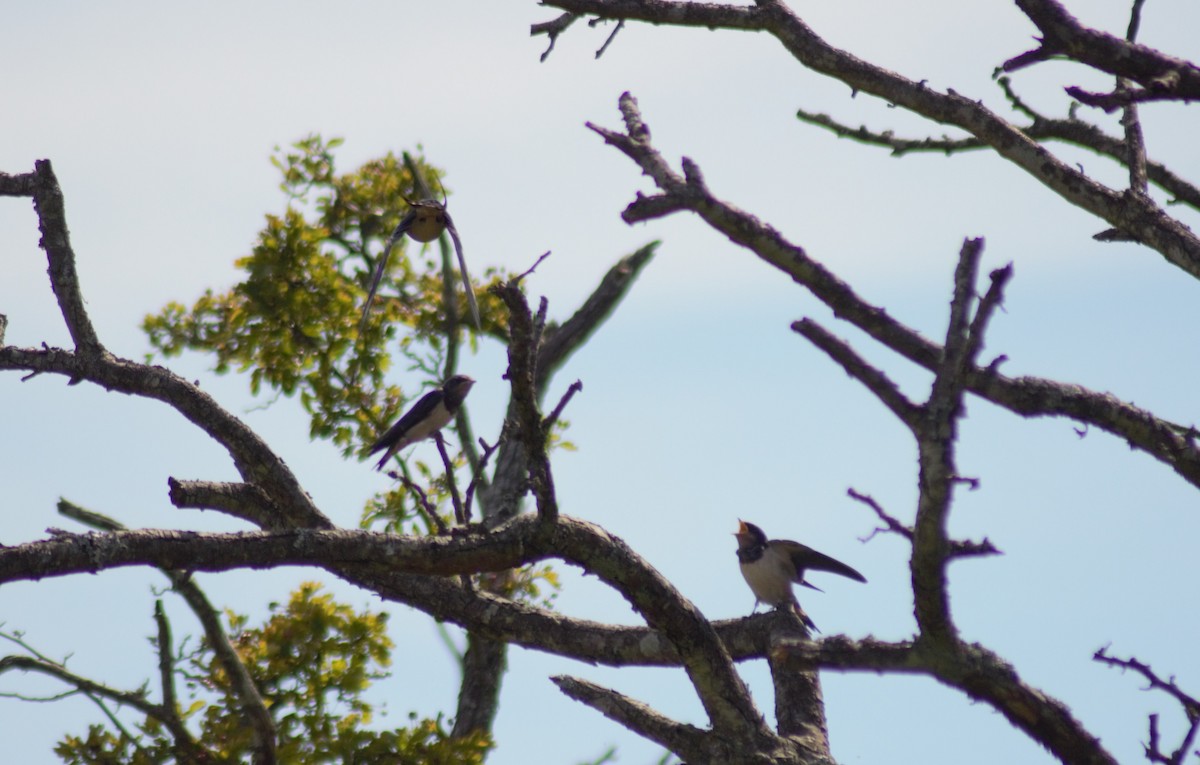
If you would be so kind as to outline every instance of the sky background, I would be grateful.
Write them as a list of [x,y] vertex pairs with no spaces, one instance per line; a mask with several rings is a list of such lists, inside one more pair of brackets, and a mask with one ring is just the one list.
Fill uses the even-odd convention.
[[[910,522],[916,499],[915,445],[906,430],[861,387],[788,327],[811,315],[885,369],[914,398],[925,398],[930,379],[836,320],[806,292],[689,215],[628,227],[618,213],[649,180],[583,125],[587,120],[618,129],[617,96],[632,91],[665,158],[693,157],[714,193],[769,222],[889,313],[938,341],[943,335],[956,256],[964,237],[985,236],[984,272],[1012,261],[1016,272],[983,354],[1007,354],[1006,373],[1039,375],[1107,391],[1182,424],[1197,421],[1199,284],[1146,248],[1091,240],[1106,224],[1065,203],[1014,167],[986,154],[894,158],[797,122],[799,108],[915,138],[948,132],[802,68],[768,35],[627,25],[601,59],[593,58],[611,28],[575,24],[544,64],[528,26],[558,15],[525,0],[442,2],[72,3],[51,1],[6,7],[0,172],[22,173],[49,157],[61,182],[84,294],[101,338],[114,353],[139,360],[150,350],[138,324],[166,302],[230,287],[266,216],[285,209],[271,152],[313,132],[345,138],[339,169],[419,146],[442,169],[471,267],[524,270],[546,249],[554,253],[525,284],[560,320],[570,315],[615,260],[656,238],[664,244],[617,313],[558,375],[549,402],[577,378],[585,385],[566,413],[578,451],[554,456],[562,512],[599,523],[626,540],[713,619],[746,615],[753,601],[737,570],[732,534],[740,517],[835,556],[866,574],[866,585],[825,575],[802,603],[824,633],[903,640],[914,632],[905,542],[871,534],[875,517],[845,494],[852,486]],[[956,537],[990,539],[1005,555],[951,566],[951,603],[964,637],[998,651],[1032,684],[1062,701],[1123,762],[1141,761],[1148,713],[1159,712],[1166,747],[1178,744],[1183,718],[1169,699],[1090,659],[1097,647],[1136,656],[1200,695],[1196,546],[1200,530],[1195,491],[1163,465],[1096,430],[1081,437],[1067,420],[1025,420],[974,399],[960,428],[959,467],[982,485],[959,496],[949,523]],[[138,527],[244,529],[229,517],[172,508],[166,479],[236,479],[226,453],[169,408],[54,377],[0,376],[0,544],[44,539],[47,527],[77,528],[53,512],[60,496]],[[1011,3],[802,1],[792,7],[827,40],[870,61],[1004,109],[992,68],[1032,46],[1033,27]],[[925,678],[823,673],[833,754],[842,762],[1041,763],[1052,759],[991,709]],[[128,689],[154,677],[152,602],[166,580],[152,572],[127,570],[0,587],[0,623],[81,674]],[[568,672],[607,684],[694,724],[705,720],[681,670],[606,670],[513,648],[497,726],[493,764],[581,762],[617,745],[620,764],[655,762],[660,750],[559,694],[547,676]],[[371,691],[387,726],[454,707],[458,673],[428,618],[308,570],[199,575],[212,601],[259,619],[302,580],[323,580],[345,602],[392,612],[393,674]],[[355,526],[364,501],[388,479],[308,438],[308,420],[292,400],[261,408],[241,376],[217,377],[204,356],[169,361],[267,438],[334,522]],[[48,283],[30,201],[0,199],[0,306],[14,346],[70,345]],[[0,697],[0,737],[12,762],[49,764],[54,741],[102,719],[84,699],[37,705]],[[1194,108],[1154,105],[1142,108],[1149,153],[1193,181],[1200,177]],[[488,340],[461,367],[479,381],[468,404],[479,436],[495,440],[508,394],[503,347]],[[1200,59],[1200,7],[1189,0],[1147,2],[1140,40],[1179,57]],[[1107,89],[1110,80],[1055,62],[1016,75],[1019,92],[1052,117],[1066,115],[1065,85]],[[568,569],[558,608],[579,617],[637,623],[624,600]],[[1127,3],[1076,0],[1068,6],[1086,22],[1123,34]],[[1097,179],[1122,186],[1125,171],[1082,151],[1057,150]],[[774,705],[764,664],[740,665],[768,719]],[[0,676],[0,692],[56,692],[54,682]],[[177,637],[200,632],[184,606],[165,594]]]

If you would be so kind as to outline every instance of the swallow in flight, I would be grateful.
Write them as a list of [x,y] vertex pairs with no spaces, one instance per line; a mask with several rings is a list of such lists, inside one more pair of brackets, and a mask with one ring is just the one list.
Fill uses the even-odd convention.
[[464,258],[460,237],[444,203],[431,199],[409,202],[410,208],[390,237],[381,256],[371,284],[360,324],[360,334],[365,326],[372,302],[387,265],[390,253],[395,245],[405,234],[419,242],[425,243],[435,240],[445,231],[449,233],[456,252],[465,293],[473,321],[477,330],[481,329],[478,309]]

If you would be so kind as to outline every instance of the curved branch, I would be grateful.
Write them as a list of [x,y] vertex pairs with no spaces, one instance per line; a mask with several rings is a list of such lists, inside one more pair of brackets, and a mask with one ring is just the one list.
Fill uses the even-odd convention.
[[911,429],[916,428],[920,410],[900,390],[898,386],[881,370],[870,365],[845,342],[835,337],[815,321],[805,318],[792,324],[792,329],[807,339],[841,366],[848,374],[861,382],[872,393],[899,419]]
[[256,434],[197,387],[162,367],[154,367],[115,357],[104,349],[89,319],[80,290],[67,228],[62,192],[48,160],[37,161],[32,176],[5,176],[0,185],[6,193],[28,192],[32,195],[42,234],[41,245],[48,255],[50,280],[76,347],[74,352],[54,348],[24,349],[7,346],[0,347],[0,370],[20,370],[56,373],[69,377],[72,383],[85,380],[111,390],[162,401],[178,411],[227,450],[245,481],[261,488],[276,506],[291,508],[292,517],[275,519],[273,526],[332,527],[328,519],[319,511],[283,461]]
[[1116,761],[1070,712],[1064,704],[1025,684],[1013,668],[994,653],[976,644],[953,643],[937,645],[923,641],[890,643],[873,639],[857,641],[842,637],[832,637],[817,641],[784,641],[773,649],[777,661],[794,671],[818,668],[927,675],[997,709],[1015,726],[1043,744],[1063,762],[1116,765]]
[[1200,719],[1200,698],[1189,695],[1180,688],[1173,677],[1165,680],[1160,676],[1147,664],[1134,657],[1123,659],[1111,656],[1106,647],[1096,651],[1093,656],[1093,660],[1111,667],[1115,667],[1124,670],[1130,670],[1140,675],[1147,681],[1149,689],[1155,689],[1165,692],[1179,703],[1183,708],[1186,717],[1190,720]]
[[[361,531],[329,530],[274,531],[221,534],[167,531],[129,531],[98,535],[59,535],[53,539],[0,549],[0,583],[137,565],[205,572],[295,564],[319,566],[367,584],[386,596],[389,588],[367,568],[384,567],[389,578],[403,573],[445,576],[508,569],[554,556],[580,566],[620,590],[672,648],[691,677],[717,731],[742,741],[771,736],[712,626],[665,579],[624,544],[591,524],[563,517],[551,526],[532,516],[524,516],[492,532],[459,531],[449,536],[415,538]],[[488,623],[497,615],[476,613],[468,626],[489,635]],[[639,650],[666,655],[654,650],[654,634],[640,633]],[[504,602],[479,593],[471,595],[471,606]],[[408,584],[412,580],[392,579],[393,584]],[[441,596],[457,589],[442,587]]]
[[[836,316],[851,323],[882,344],[907,359],[934,372],[942,355],[942,348],[889,316],[884,309],[867,303],[852,288],[769,225],[712,195],[701,183],[689,182],[671,170],[649,142],[648,134],[633,98],[625,93],[620,103],[629,131],[628,135],[592,125],[588,126],[636,162],[675,203],[673,210],[685,209],[697,213],[708,225],[787,275],[832,309]],[[1032,377],[1008,378],[996,372],[995,363],[985,368],[970,366],[966,371],[966,389],[1021,416],[1062,416],[1088,423],[1117,436],[1169,466],[1190,483],[1200,488],[1200,452],[1195,441],[1195,430],[1158,418],[1148,411],[1078,386]],[[627,222],[640,221],[636,200],[622,215]]]
[[[976,101],[948,89],[944,94],[856,57],[827,43],[782,2],[771,0],[749,7],[657,0],[548,0],[545,4],[573,13],[681,26],[767,32],[776,38],[800,64],[844,83],[854,90],[868,93],[938,123],[957,126],[989,145],[997,154],[1016,165],[1071,204],[1088,211],[1161,253],[1167,260],[1193,276],[1200,279],[1200,240],[1183,224],[1169,216],[1150,199],[1121,193],[1106,187],[1061,160],[1024,133]],[[660,177],[647,170],[661,187]]]
[[741,741],[773,739],[773,735],[755,707],[748,691],[712,627],[699,611],[660,574],[617,538],[610,536],[601,528],[578,521],[557,523],[547,533],[553,548],[564,560],[582,567],[619,591],[647,621],[648,625],[659,630],[676,649],[717,735]]
[[[592,664],[620,667],[625,666],[665,667],[680,666],[679,653],[660,631],[642,626],[621,626],[581,619],[463,587],[453,579],[405,574],[377,569],[366,571],[356,569],[341,572],[348,580],[360,583],[390,600],[412,606],[441,621],[449,622],[498,640]],[[769,612],[742,619],[726,620],[711,623],[731,657],[738,661],[765,657],[767,648],[765,628],[777,614]]]
[[[1200,70],[1187,61],[1167,55],[1147,46],[1084,26],[1056,0],[1017,0],[1016,4],[1042,32],[1042,49],[1067,56],[1074,60],[1099,70],[1135,81],[1148,91],[1168,95],[1175,100],[1188,101],[1200,99]],[[1003,68],[1008,72],[1020,67],[1010,63]]]
[[10,670],[34,672],[52,677],[85,693],[134,708],[143,714],[160,722],[170,733],[187,762],[206,762],[211,760],[207,753],[199,746],[174,712],[146,700],[144,692],[131,692],[118,690],[75,674],[50,661],[23,656],[0,656],[0,674]]
[[706,744],[707,732],[699,728],[672,720],[645,704],[615,691],[579,678],[554,675],[551,679],[565,695],[595,709],[605,716],[639,735],[657,743],[684,759],[691,761],[707,761],[709,752]]
[[23,370],[61,374],[75,380],[89,381],[106,389],[165,402],[225,448],[245,481],[259,487],[286,516],[273,517],[268,525],[277,528],[296,526],[316,528],[331,528],[332,524],[317,508],[289,468],[258,435],[198,387],[163,367],[145,365],[106,354],[90,356],[56,348],[34,349],[6,346],[0,349],[0,370]]

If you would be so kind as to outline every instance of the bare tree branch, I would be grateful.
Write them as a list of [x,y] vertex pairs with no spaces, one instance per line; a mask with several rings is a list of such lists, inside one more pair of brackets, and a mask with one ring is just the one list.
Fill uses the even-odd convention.
[[565,695],[591,707],[615,722],[657,743],[688,760],[707,761],[709,754],[705,741],[708,733],[698,728],[671,720],[645,704],[612,690],[579,678],[564,676],[555,676],[550,678]]
[[534,381],[534,374],[537,364],[538,347],[533,318],[524,295],[517,282],[513,280],[494,289],[508,307],[510,335],[508,349],[509,366],[505,376],[510,381],[512,389],[510,415],[505,427],[512,427],[513,441],[523,448],[530,484],[536,500],[538,514],[546,523],[553,523],[558,517],[557,501],[546,446],[547,437],[538,405],[539,398]]
[[400,571],[441,576],[501,570],[544,558],[548,551],[539,547],[527,548],[528,522],[513,524],[507,532],[485,535],[476,531],[458,535],[417,538],[357,530],[299,530],[217,533],[163,530],[140,530],[95,534],[60,534],[51,539],[0,548],[0,583],[99,571],[135,565],[193,571],[221,571],[289,565],[315,565],[335,570],[339,565],[384,562]]
[[[990,148],[987,144],[976,138],[924,138],[920,139],[897,137],[890,131],[876,132],[862,126],[855,128],[839,122],[827,115],[800,110],[796,117],[810,124],[827,129],[839,137],[890,149],[893,156],[900,157],[910,153],[927,152],[950,154]],[[1123,141],[1106,134],[1099,128],[1080,119],[1054,119],[1029,111],[1034,120],[1020,129],[1030,138],[1037,141],[1055,140],[1086,149],[1127,165],[1129,153]],[[1146,160],[1146,172],[1148,179],[1178,200],[1195,209],[1200,209],[1200,188],[1184,180],[1162,163]],[[1000,83],[1014,100],[1006,78],[1001,78]],[[1029,110],[1022,102],[1022,110]]]
[[911,428],[915,427],[920,414],[919,407],[911,402],[882,371],[870,365],[847,344],[835,337],[813,320],[808,318],[792,323],[792,329],[807,339],[845,369],[848,374],[861,382],[890,410],[903,422]]
[[950,557],[946,525],[952,503],[956,471],[954,445],[957,435],[957,422],[962,413],[966,368],[972,365],[981,341],[973,336],[970,308],[975,296],[975,280],[984,242],[977,239],[964,242],[955,273],[953,294],[943,356],[937,368],[929,397],[912,431],[917,441],[919,471],[918,482],[919,496],[914,526],[911,568],[915,613],[922,638],[944,644],[956,640],[957,631],[950,612],[946,568]]
[[[612,0],[547,0],[546,4],[575,14],[695,27],[767,32],[779,40],[798,62],[812,70],[841,81],[856,91],[868,93],[933,121],[959,127],[989,145],[1000,156],[1013,163],[1069,202],[1128,232],[1195,278],[1200,278],[1200,240],[1182,222],[1172,219],[1150,199],[1128,196],[1100,184],[1060,159],[977,101],[948,90],[943,93],[862,60],[827,43],[784,4],[775,0],[748,7],[691,2]],[[664,191],[663,168],[642,167]],[[649,143],[646,135],[633,141]]]
[[498,709],[501,681],[507,666],[507,643],[490,639],[474,631],[467,633],[467,647],[462,659],[462,676],[452,735],[459,738],[480,731],[490,732]]
[[[913,529],[886,512],[873,497],[859,493],[851,487],[846,493],[852,498],[868,506],[885,525],[877,528],[859,541],[867,542],[878,533],[894,533],[912,542],[913,536]],[[986,538],[980,542],[952,539],[948,540],[949,550],[947,554],[951,557],[973,557],[1000,554],[999,550]]]
[[160,684],[162,688],[163,708],[167,714],[174,715],[178,721],[178,706],[175,689],[174,672],[173,642],[171,636],[170,625],[163,608],[161,599],[156,599],[154,614],[157,629],[156,642],[159,665]]
[[37,160],[35,164],[35,182],[32,195],[42,237],[40,243],[48,257],[50,280],[77,354],[86,359],[91,359],[106,353],[91,322],[83,300],[65,216],[65,205],[62,192],[49,160]]
[[446,482],[450,492],[455,519],[459,526],[466,526],[467,520],[463,503],[460,496],[455,478],[453,461],[447,451],[444,438],[440,432],[435,432],[433,437],[444,466]]
[[825,710],[825,705],[819,675],[815,668],[797,670],[783,665],[778,659],[779,654],[773,649],[785,642],[810,639],[808,630],[797,614],[785,613],[789,618],[775,620],[770,627],[767,659],[774,687],[776,727],[779,733],[795,742],[804,752],[806,762],[823,762],[832,760]]
[[[1081,88],[1077,86],[1070,86],[1065,89],[1066,93],[1080,103],[1100,109],[1106,112],[1111,112],[1141,103],[1162,102],[1170,102],[1194,99],[1180,99],[1171,92],[1163,91],[1139,90],[1116,90],[1110,93],[1099,93]],[[1173,82],[1174,77],[1168,81]]]
[[[672,200],[671,210],[692,210],[715,229],[793,279],[832,309],[836,316],[855,325],[875,340],[922,367],[934,372],[941,361],[942,348],[889,316],[885,310],[866,302],[844,282],[807,254],[803,248],[786,240],[778,231],[749,214],[714,197],[707,189],[689,184],[672,171],[648,141],[649,132],[637,111],[636,102],[627,94],[621,98],[622,115],[633,113],[631,136],[592,125],[588,126],[636,162]],[[1158,418],[1148,411],[1078,386],[1034,377],[1007,378],[992,368],[971,367],[965,371],[968,390],[1021,416],[1063,416],[1093,425],[1151,454],[1192,484],[1200,488],[1200,453],[1192,429]],[[622,215],[627,222],[643,220],[637,200]]]
[[577,18],[574,14],[565,13],[550,21],[531,25],[530,36],[537,36],[543,34],[547,35],[548,45],[545,51],[540,56],[540,61],[545,62],[553,50],[558,38]]
[[482,450],[477,474],[469,483],[464,496],[464,513],[466,522],[471,522],[473,500],[477,489],[482,483],[477,477],[483,474],[491,457],[500,445],[500,440],[494,445],[488,445],[481,437],[478,442]]
[[[1148,190],[1147,161],[1145,141],[1136,103],[1132,100],[1124,106],[1122,120],[1127,150],[1127,163],[1130,178],[1129,193],[1137,195],[1146,195]],[[1144,0],[1133,0],[1129,25],[1127,30],[1126,39],[1130,44],[1134,43],[1140,26],[1141,14]],[[1129,95],[1132,91],[1132,84],[1127,78],[1118,77],[1116,83],[1116,92]]]
[[[439,566],[435,577],[409,576],[402,587],[363,581],[364,586],[381,587],[385,596],[428,612],[434,617],[529,647],[608,665],[679,666],[679,653],[658,631],[642,627],[622,627],[581,620],[481,592],[463,590],[449,575],[482,570],[502,570],[543,559],[540,551],[528,545],[534,518],[522,518],[490,534],[459,529],[447,537],[402,537],[363,531],[275,531],[222,534],[145,530],[98,535],[62,535],[53,539],[0,549],[0,570],[5,581],[26,580],[131,565],[154,565],[168,569],[222,571],[245,567],[285,565],[290,561],[332,567],[354,582],[363,576],[347,566],[350,561],[384,561],[391,575],[407,570],[434,571],[427,563],[440,554],[431,550],[441,544],[463,557],[449,568]],[[766,656],[765,630],[776,614],[767,612],[753,617],[714,623],[720,640],[736,660]],[[53,569],[26,563],[53,556]],[[494,548],[490,553],[472,549],[478,546]],[[559,520],[569,526],[577,522],[564,518]]]
[[659,630],[679,651],[682,663],[710,720],[715,735],[731,741],[759,744],[776,739],[754,706],[747,689],[709,623],[694,606],[663,577],[618,539],[593,526],[560,518],[556,525],[548,529],[555,550],[568,562],[581,566],[620,592],[646,620],[648,625]]
[[882,532],[894,533],[906,539],[911,543],[913,536],[912,527],[904,524],[896,518],[885,511],[873,497],[858,492],[850,487],[847,491],[848,496],[868,506],[886,526],[874,530],[866,537],[859,540],[865,542]]
[[50,540],[0,549],[0,582],[84,572],[138,564],[201,571],[289,564],[317,565],[339,573],[356,564],[384,563],[391,575],[399,572],[444,575],[506,570],[552,556],[580,566],[621,591],[652,626],[674,646],[709,714],[715,731],[735,741],[773,739],[712,627],[667,581],[618,540],[589,524],[561,517],[551,526],[529,515],[488,533],[462,529],[448,537],[409,538],[358,531],[330,530],[275,531],[225,534],[161,531],[130,531],[99,535],[63,535]]
[[178,480],[172,477],[168,479],[170,501],[179,509],[213,509],[241,519],[263,528],[278,528],[280,515],[264,491],[252,484],[245,483]]
[[625,297],[644,268],[649,264],[657,250],[660,242],[654,241],[617,261],[574,314],[560,325],[552,324],[547,327],[537,361],[536,379],[539,395],[543,395],[549,380],[576,351],[585,344],[613,312]]
[[551,413],[547,415],[542,424],[544,430],[549,433],[557,422],[568,403],[575,394],[581,391],[583,387],[581,381],[577,380],[571,384]]
[[[59,664],[37,658],[11,655],[0,657],[0,675],[11,670],[39,673],[54,678],[87,694],[134,708],[141,713],[158,721],[169,731],[186,763],[212,761],[210,756],[202,750],[175,714],[161,706],[147,701],[144,692],[131,692],[118,690],[72,673]],[[130,740],[136,740],[127,733]]]
[[273,765],[276,761],[276,749],[277,731],[274,721],[248,669],[233,645],[221,624],[219,613],[189,574],[173,571],[165,571],[172,580],[173,587],[185,601],[200,622],[209,645],[229,680],[237,704],[240,708],[253,734],[254,765]]
[[5,346],[0,349],[0,370],[25,370],[61,374],[73,380],[86,380],[104,388],[167,403],[225,448],[245,481],[258,486],[287,517],[273,519],[272,527],[292,525],[330,529],[332,524],[316,507],[288,467],[261,438],[237,418],[223,409],[206,393],[188,381],[161,367],[145,365],[104,354],[92,357],[57,348],[34,349]]
[[[555,373],[594,333],[607,319],[624,298],[642,270],[651,260],[658,246],[654,241],[618,261],[606,274],[582,306],[562,325],[549,324],[545,329],[535,360],[534,387],[536,401],[541,402]],[[527,459],[524,448],[509,437],[511,431],[506,429],[496,457],[496,468],[490,485],[481,487],[479,496],[484,507],[484,522],[493,527],[518,514],[521,500],[529,488]],[[506,422],[511,423],[516,419],[515,401],[510,401]]]
[[1123,659],[1110,655],[1106,646],[1096,651],[1093,656],[1094,660],[1111,667],[1132,671],[1142,676],[1148,683],[1148,689],[1163,691],[1173,698],[1183,707],[1185,714],[1190,721],[1200,718],[1200,699],[1184,692],[1172,678],[1165,680],[1160,676],[1147,664],[1134,657]]
[[772,649],[781,665],[797,670],[819,666],[824,668],[928,675],[998,710],[1016,727],[1044,745],[1063,762],[1116,765],[1116,761],[1072,715],[1064,704],[1027,685],[1012,667],[995,654],[979,645],[960,643],[936,646],[926,641],[891,643],[870,638],[858,641],[843,637],[832,637],[817,641],[786,641]]
[[449,528],[438,513],[435,505],[428,497],[425,491],[405,474],[395,471],[390,471],[388,476],[393,477],[412,493],[417,502],[416,506],[425,518],[430,527],[435,528],[438,534],[449,534]]
[[[1200,99],[1200,70],[1187,61],[1169,56],[1149,47],[1100,31],[1083,26],[1056,0],[1017,0],[1017,5],[1038,28],[1042,35],[1042,49],[1051,53],[1067,55],[1074,60],[1099,70],[1134,81],[1148,91],[1169,95],[1173,100],[1188,101]],[[1006,71],[1013,71],[1020,66],[1010,61],[1003,66]]]

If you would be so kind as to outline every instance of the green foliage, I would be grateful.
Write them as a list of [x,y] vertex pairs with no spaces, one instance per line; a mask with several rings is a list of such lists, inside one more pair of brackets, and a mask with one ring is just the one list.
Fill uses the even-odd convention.
[[[383,381],[393,359],[385,347],[395,339],[400,353],[428,379],[439,379],[447,347],[447,318],[444,310],[442,259],[404,239],[394,249],[363,336],[357,334],[363,299],[387,238],[407,209],[406,197],[415,181],[403,161],[392,154],[370,161],[351,173],[338,174],[333,151],[342,141],[311,136],[273,157],[289,204],[282,215],[268,215],[251,253],[235,262],[245,278],[227,292],[207,291],[189,308],[175,301],[142,322],[153,348],[168,358],[189,349],[213,354],[216,372],[249,371],[251,390],[257,394],[263,387],[298,399],[309,415],[311,437],[330,439],[348,456],[373,438],[401,408],[405,398],[400,389]],[[486,328],[498,333],[502,315],[496,300],[480,295]],[[456,288],[456,315],[462,317],[466,299]],[[435,169],[421,165],[422,175],[436,179]],[[459,323],[452,334],[454,343],[467,328]]]
[[[310,417],[310,437],[331,440],[347,457],[358,456],[363,444],[371,444],[415,397],[444,377],[446,360],[468,328],[463,323],[449,324],[444,307],[444,273],[449,257],[404,238],[394,248],[362,336],[358,336],[363,300],[387,238],[407,210],[406,197],[417,185],[405,162],[391,153],[344,174],[337,171],[334,151],[342,142],[313,135],[273,156],[288,203],[283,215],[268,215],[251,253],[235,261],[244,278],[226,292],[205,291],[190,308],[175,301],[142,322],[153,348],[167,358],[189,350],[212,354],[217,373],[247,372],[252,392],[296,397]],[[410,499],[404,492],[390,492],[371,501],[365,517],[398,532],[413,516]],[[392,342],[410,371],[416,371],[420,386],[405,391],[385,379],[396,357],[387,349]],[[482,292],[479,297],[485,331],[502,335],[504,315],[498,300]],[[457,317],[464,317],[465,303],[456,273],[451,275]],[[441,186],[436,170],[417,161],[413,163],[435,188]]]
[[[441,765],[481,763],[490,743],[482,734],[452,739],[440,719],[411,720],[409,727],[386,730],[370,730],[374,710],[361,696],[389,664],[393,645],[386,633],[386,613],[358,612],[335,601],[315,583],[305,583],[259,627],[248,628],[246,616],[229,614],[231,640],[263,696],[277,727],[279,762],[292,764],[331,763]],[[249,762],[253,737],[222,666],[206,643],[185,660],[186,669],[176,669],[193,698],[178,714],[193,726],[197,740],[222,762]],[[123,731],[111,732],[100,726],[92,726],[85,737],[67,736],[55,750],[66,764],[146,765],[175,762],[174,743],[161,724],[151,718],[139,726],[136,741]]]

